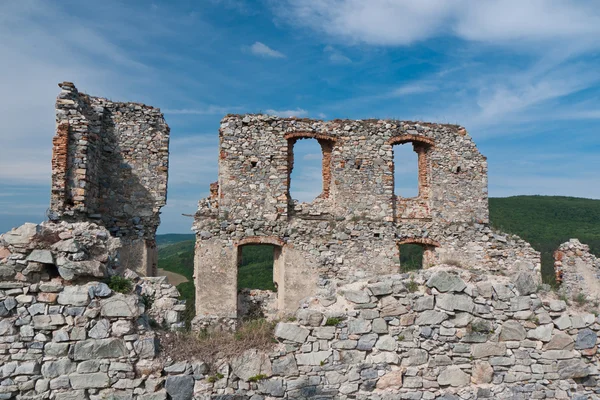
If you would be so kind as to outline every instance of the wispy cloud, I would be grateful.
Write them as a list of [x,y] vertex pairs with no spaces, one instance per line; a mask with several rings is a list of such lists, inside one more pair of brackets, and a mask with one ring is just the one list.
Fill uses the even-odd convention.
[[271,58],[287,58],[284,54],[278,51],[273,49],[261,42],[256,42],[250,46],[250,52],[255,55],[262,57]]
[[390,92],[388,94],[389,97],[398,97],[415,94],[426,93],[435,91],[437,89],[436,86],[430,83],[422,82],[411,82],[394,89]]
[[553,45],[559,40],[563,46],[567,43],[584,43],[590,46],[598,46],[597,38],[600,33],[600,11],[595,0],[579,0],[575,1],[559,0],[550,1],[540,0],[531,0],[524,3],[518,0],[496,0],[476,2],[464,0],[449,1],[441,0],[420,1],[404,0],[372,0],[367,2],[360,0],[325,0],[308,2],[300,0],[286,0],[271,3],[278,17],[292,24],[306,26],[316,31],[349,43],[364,43],[374,45],[407,45],[441,35],[453,35],[464,40],[521,46],[543,43]]
[[291,110],[280,110],[268,109],[267,108],[266,113],[270,115],[274,115],[282,117],[303,117],[308,115],[308,112],[306,110],[298,108],[299,109]]
[[348,64],[352,63],[352,61],[349,57],[345,56],[342,52],[335,48],[329,45],[324,48],[324,52],[328,57],[329,61],[330,61],[335,64]]

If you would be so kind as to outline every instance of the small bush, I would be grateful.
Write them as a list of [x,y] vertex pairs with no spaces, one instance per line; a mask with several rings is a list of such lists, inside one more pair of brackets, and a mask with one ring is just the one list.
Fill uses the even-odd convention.
[[418,290],[419,286],[417,282],[416,282],[412,277],[410,281],[406,283],[406,287],[409,292],[412,293],[416,292]]
[[253,376],[248,379],[249,382],[257,382],[268,378],[268,376],[264,374],[260,374]]
[[144,306],[146,311],[150,310],[154,302],[154,296],[151,296],[147,294],[143,294],[141,297],[142,303]]
[[403,341],[405,340],[405,336],[403,335],[399,335],[397,339],[399,341]]
[[342,322],[343,320],[342,318],[334,317],[330,317],[329,319],[328,317],[325,323],[325,326],[336,326]]
[[211,376],[208,377],[207,380],[209,383],[214,383],[219,380],[225,377],[224,376],[224,375],[220,373],[216,373],[215,375]]
[[133,282],[129,279],[122,277],[118,275],[113,275],[110,279],[108,283],[109,288],[116,292],[124,294],[128,294],[132,292],[133,286]]
[[587,296],[582,292],[581,292],[576,295],[573,296],[573,301],[574,301],[580,306],[581,306],[585,305],[588,301]]

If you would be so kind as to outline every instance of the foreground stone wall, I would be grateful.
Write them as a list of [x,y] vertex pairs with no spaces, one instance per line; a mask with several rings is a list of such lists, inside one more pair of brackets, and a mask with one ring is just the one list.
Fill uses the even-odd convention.
[[[277,304],[279,316],[294,311],[305,297],[333,290],[337,284],[398,272],[400,264],[399,244],[410,243],[421,245],[425,249],[424,268],[442,262],[514,276],[524,270],[540,281],[540,255],[527,243],[516,237],[493,231],[488,225],[487,184],[487,163],[464,128],[458,126],[400,121],[367,120],[363,121],[342,120],[326,121],[274,117],[265,115],[229,115],[222,120],[220,131],[219,181],[211,186],[210,197],[200,201],[194,224],[197,235],[195,263],[197,315],[207,320],[235,318],[244,311],[238,307],[237,268],[241,246],[265,243],[274,245],[277,253],[273,279],[277,286]],[[323,151],[323,193],[312,202],[299,204],[289,196],[290,175],[294,165],[294,144],[299,140],[318,140]],[[411,142],[419,158],[419,195],[415,198],[405,198],[394,192],[394,145]]]
[[[0,237],[0,399],[136,399],[153,400],[306,398],[335,399],[526,399],[600,399],[598,338],[600,319],[592,310],[568,305],[553,293],[541,293],[535,277],[525,271],[514,277],[492,275],[480,269],[465,269],[441,265],[409,274],[386,275],[330,286],[315,296],[305,298],[300,309],[275,327],[273,349],[267,352],[249,349],[229,359],[203,360],[184,354],[184,359],[175,363],[166,349],[161,353],[160,338],[183,326],[179,319],[186,306],[179,301],[177,290],[162,278],[141,277],[129,270],[124,274],[135,282],[131,294],[114,293],[100,278],[118,270],[118,239],[111,237],[105,228],[91,223],[26,224]],[[272,311],[274,299],[267,291],[245,291],[246,307],[264,304]]]
[[119,103],[78,92],[73,83],[63,82],[56,103],[57,132],[53,140],[52,181],[50,216],[53,220],[85,221],[92,220],[104,225],[113,236],[123,238],[123,254],[128,253],[126,266],[146,275],[153,275],[156,271],[156,256],[155,233],[160,221],[160,208],[165,205],[167,190],[169,129],[159,109],[136,103]]
[[278,323],[274,333],[281,343],[266,357],[250,350],[231,362],[218,365],[221,378],[211,382],[192,374],[191,361],[187,364],[189,379],[194,378],[194,398],[260,398],[383,399],[600,399],[598,339],[600,319],[591,312],[571,307],[551,293],[536,293],[537,285],[533,280],[522,279],[512,282],[507,278],[440,266],[414,275],[392,275],[340,287],[335,296],[328,298],[314,298],[297,312],[293,321]]
[[131,294],[114,293],[103,280],[118,269],[119,240],[112,237],[104,227],[85,222],[63,223],[26,224],[0,236],[0,384],[0,399],[130,399],[134,398],[147,399],[166,399],[166,391],[162,389],[162,364],[155,360],[158,342],[151,326],[173,329],[184,327],[180,316],[186,307],[178,299],[180,293],[163,278],[140,278],[131,271],[126,273],[134,283]]

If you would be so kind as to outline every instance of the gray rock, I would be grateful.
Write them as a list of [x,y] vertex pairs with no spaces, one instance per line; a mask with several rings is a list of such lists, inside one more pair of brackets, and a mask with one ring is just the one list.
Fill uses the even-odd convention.
[[380,336],[376,343],[375,347],[380,350],[387,351],[395,351],[397,347],[397,343],[396,341],[392,336],[388,335],[382,335],[384,336]]
[[287,323],[279,322],[276,327],[274,334],[277,338],[288,340],[299,343],[303,343],[306,339],[310,333],[308,329],[291,323]]
[[165,388],[168,394],[172,400],[190,400],[193,398],[194,382],[193,376],[170,376],[166,378]]
[[275,379],[263,380],[258,383],[258,390],[261,392],[271,396],[278,397],[283,397],[285,393],[283,382],[282,378],[273,378]]
[[580,350],[585,349],[589,349],[593,348],[596,344],[597,340],[597,335],[592,329],[586,328],[579,331],[575,343],[575,349]]
[[428,354],[426,350],[420,349],[410,349],[404,356],[406,357],[402,359],[402,365],[409,366],[416,366],[425,364],[428,360]]
[[130,318],[139,316],[140,314],[139,300],[137,295],[128,295],[117,293],[110,297],[100,301],[101,311],[101,315],[105,317],[126,317]]
[[446,313],[433,310],[427,310],[417,316],[415,323],[418,325],[438,325],[447,319],[448,319],[448,315]]
[[31,223],[25,223],[19,227],[12,230],[4,234],[3,238],[6,243],[10,245],[19,246],[28,245],[29,243],[38,232],[38,225]]
[[558,361],[557,365],[559,377],[562,379],[570,379],[583,378],[588,376],[591,372],[589,365],[585,363],[582,359],[568,359]]
[[74,346],[74,359],[77,361],[87,360],[101,358],[117,358],[129,355],[124,342],[122,339],[109,338],[107,339],[90,339],[83,341],[76,342]]
[[382,318],[377,318],[372,321],[372,331],[375,333],[381,334],[388,333],[388,329],[387,322]]
[[32,317],[33,325],[34,329],[47,330],[52,330],[56,328],[65,324],[65,320],[63,315],[59,314],[54,314],[50,315],[37,315]]
[[456,310],[461,311],[472,313],[475,305],[471,297],[466,295],[456,295],[448,293],[436,296],[436,300],[437,306],[445,310],[452,311]]
[[504,322],[501,329],[500,337],[500,341],[520,341],[525,339],[527,335],[525,328],[517,321],[511,320],[507,320],[509,321]]
[[50,379],[58,377],[58,376],[67,375],[75,371],[76,365],[68,358],[62,358],[55,361],[47,361],[42,365],[41,369],[41,373],[44,378],[48,378]]
[[459,387],[468,385],[470,382],[470,376],[464,372],[457,366],[449,366],[440,373],[436,381],[442,386],[448,386]]
[[362,334],[367,333],[371,331],[371,325],[370,321],[362,319],[355,319],[348,321],[348,330],[349,334]]
[[67,260],[67,261],[59,265],[58,268],[59,275],[65,280],[70,281],[80,277],[87,277],[102,278],[106,276],[106,266],[102,263],[96,260],[89,260],[76,262]]
[[33,250],[27,257],[26,260],[32,262],[36,262],[44,264],[54,264],[54,258],[50,250],[45,250],[35,249],[37,250]]
[[138,355],[142,359],[151,359],[155,357],[157,352],[157,339],[153,337],[149,337],[147,338],[139,339],[134,342],[134,349]]
[[414,311],[419,312],[427,310],[432,310],[434,307],[434,296],[424,296],[415,300],[415,302],[413,308]]
[[296,317],[298,321],[301,325],[306,325],[316,327],[320,326],[323,319],[323,314],[318,311],[314,310],[305,309],[301,309],[296,312]]
[[313,335],[319,339],[333,339],[335,335],[335,330],[337,329],[333,326],[325,326],[321,327],[317,327],[313,329]]
[[504,356],[506,353],[506,345],[503,343],[497,343],[488,342],[484,343],[477,343],[472,346],[472,354],[474,358],[482,358],[492,356]]
[[89,303],[88,289],[84,286],[66,286],[63,290],[58,297],[58,303],[62,305],[87,306]]
[[514,282],[517,289],[522,296],[528,295],[537,292],[538,283],[534,276],[530,272],[526,271],[521,271],[517,276]]
[[368,334],[362,335],[358,341],[357,345],[357,349],[366,351],[367,350],[372,350],[378,338],[378,335],[374,333],[370,333],[372,334]]
[[272,365],[272,371],[273,375],[288,376],[293,376],[298,375],[298,369],[295,358],[291,353],[273,360]]
[[386,282],[378,282],[368,286],[368,288],[374,296],[380,296],[390,294],[392,293],[392,287],[390,283]]
[[566,308],[566,302],[562,300],[551,300],[549,303],[549,307],[551,311],[558,312],[564,311]]
[[241,355],[234,358],[231,363],[232,372],[242,380],[247,381],[252,377],[259,375],[263,375],[268,377],[272,375],[272,369],[270,360],[268,355],[255,349],[245,350]]
[[456,275],[449,273],[445,271],[438,271],[432,275],[429,279],[426,284],[428,287],[432,287],[436,288],[439,292],[459,292],[463,291],[466,287],[466,285],[462,279]]
[[107,388],[110,384],[110,380],[107,374],[103,372],[96,372],[98,373],[84,374],[79,374],[77,373],[69,375],[69,379],[72,387],[77,390],[78,389]]
[[532,330],[528,330],[527,337],[533,339],[539,340],[545,342],[549,342],[551,339],[554,326],[552,323],[544,325],[541,325]]
[[97,321],[95,325],[90,329],[88,334],[90,338],[99,339],[105,338],[109,336],[110,322],[106,319],[102,319],[98,321]]
[[368,293],[367,293],[363,290],[349,290],[345,292],[344,293],[344,297],[348,300],[354,303],[358,304],[362,304],[367,303],[370,301],[370,297]]
[[571,320],[569,316],[563,314],[558,318],[553,321],[557,329],[561,330],[565,330],[571,327]]
[[111,295],[112,291],[107,284],[103,283],[104,282],[100,282],[92,286],[90,286],[91,293],[92,293],[94,297],[107,297]]
[[312,366],[320,365],[324,362],[331,356],[332,352],[330,349],[326,351],[321,351],[306,353],[296,354],[296,360],[298,365],[314,365]]

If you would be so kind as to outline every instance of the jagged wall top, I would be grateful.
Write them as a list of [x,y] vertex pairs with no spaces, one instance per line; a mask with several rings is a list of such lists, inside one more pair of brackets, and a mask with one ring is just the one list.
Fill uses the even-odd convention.
[[159,222],[159,209],[166,204],[167,189],[169,129],[159,109],[137,103],[120,103],[80,93],[71,82],[59,83],[61,90],[56,102],[56,116],[57,130],[53,142],[54,147],[52,165],[51,218],[79,220],[90,218],[99,220],[116,236],[153,239]]
[[[418,219],[431,219],[443,222],[488,222],[487,187],[487,164],[464,128],[458,126],[405,121],[381,120],[340,120],[326,121],[290,118],[281,118],[265,115],[228,115],[222,120],[220,130],[219,182],[218,200],[221,213],[225,213],[230,219],[247,219],[251,210],[253,216],[262,215],[268,220],[275,220],[294,214],[328,214],[348,217],[359,216],[387,222]],[[309,206],[304,206],[301,211],[294,206],[289,194],[290,175],[294,163],[293,144],[302,138],[314,138],[320,142],[323,152],[323,193]],[[419,157],[419,196],[405,199],[401,193],[394,194],[394,166],[393,145],[411,142]]]

